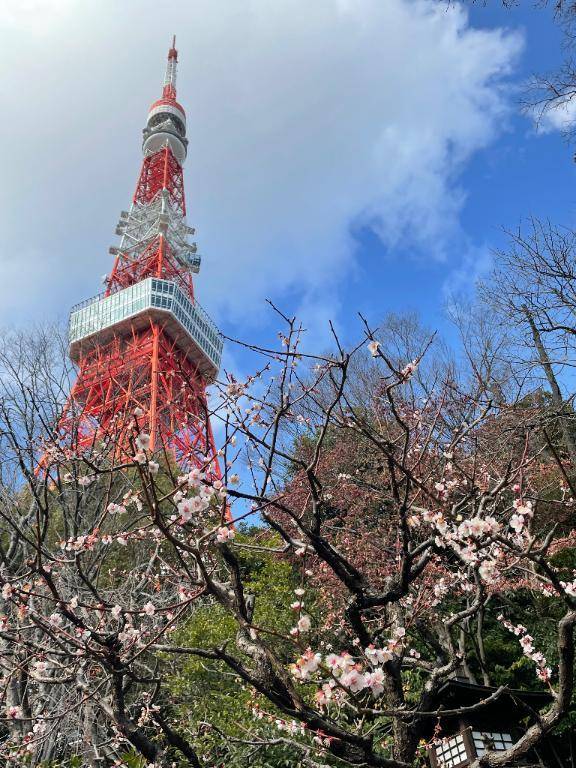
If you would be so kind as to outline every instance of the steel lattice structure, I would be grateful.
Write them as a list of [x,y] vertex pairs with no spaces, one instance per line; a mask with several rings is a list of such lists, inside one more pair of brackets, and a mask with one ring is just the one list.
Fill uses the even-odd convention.
[[217,376],[222,352],[222,337],[214,324],[195,300],[192,274],[199,271],[200,261],[195,244],[187,240],[195,230],[187,225],[182,165],[187,154],[186,115],[176,98],[177,53],[174,41],[169,53],[162,97],[149,110],[143,141],[143,164],[130,210],[122,211],[116,232],[121,238],[119,246],[109,249],[115,259],[111,273],[105,278],[105,292],[72,308],[70,319],[70,357],[78,365],[78,376],[58,426],[58,442],[74,446],[75,454],[114,441],[114,451],[128,454],[135,413],[148,425],[151,450],[166,450],[183,466],[196,465],[219,477],[219,470],[206,400],[206,385]]

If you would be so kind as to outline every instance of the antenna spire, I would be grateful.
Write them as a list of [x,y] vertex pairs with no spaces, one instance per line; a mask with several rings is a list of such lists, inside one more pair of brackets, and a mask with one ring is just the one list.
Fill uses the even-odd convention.
[[176,78],[178,54],[176,47],[176,36],[174,34],[171,48],[169,49],[163,91],[163,98],[172,99],[176,99]]

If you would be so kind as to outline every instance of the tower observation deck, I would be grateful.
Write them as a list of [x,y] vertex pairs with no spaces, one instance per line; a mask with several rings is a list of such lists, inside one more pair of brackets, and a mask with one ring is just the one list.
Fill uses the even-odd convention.
[[168,451],[180,464],[200,466],[210,473],[220,475],[207,406],[205,387],[217,377],[224,343],[217,327],[195,299],[193,276],[199,272],[201,260],[192,237],[196,230],[187,224],[183,172],[188,146],[185,111],[176,99],[177,52],[174,41],[169,51],[161,98],[151,104],[143,134],[143,162],[130,209],[121,212],[116,230],[120,242],[109,249],[114,261],[102,293],[77,305],[71,310],[69,326],[70,357],[78,367],[78,375],[58,427],[60,441],[74,442],[76,452],[87,451],[96,445],[113,441],[120,453],[128,452],[134,412],[147,421],[151,449]]

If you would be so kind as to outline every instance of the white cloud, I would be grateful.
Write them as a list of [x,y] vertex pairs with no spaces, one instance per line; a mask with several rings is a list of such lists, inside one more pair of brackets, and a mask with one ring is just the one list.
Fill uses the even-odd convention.
[[539,113],[534,109],[534,115],[538,125],[539,132],[544,133],[548,133],[552,131],[567,131],[573,128],[576,121],[576,101],[572,96],[565,101],[559,102],[544,109]]
[[464,9],[427,0],[250,0],[243,3],[213,0],[123,3],[27,1],[0,22],[0,62],[3,115],[0,137],[4,149],[0,201],[4,222],[0,236],[0,275],[3,283],[24,275],[20,293],[8,292],[0,319],[66,313],[71,304],[99,290],[98,277],[111,266],[106,247],[112,243],[116,214],[128,204],[139,167],[139,135],[147,108],[160,89],[165,51],[172,32],[177,31],[180,54],[179,95],[188,112],[190,146],[186,172],[190,222],[198,226],[198,240],[204,259],[198,290],[201,301],[243,328],[259,317],[265,296],[281,298],[287,291],[293,308],[309,308],[312,319],[338,307],[334,289],[346,281],[354,267],[353,227],[370,225],[386,245],[408,244],[441,258],[457,225],[464,194],[457,175],[471,154],[491,144],[508,115],[505,82],[521,46],[521,37],[503,30],[471,29]]
[[462,254],[460,265],[449,273],[443,284],[443,293],[448,302],[455,298],[464,297],[468,299],[474,296],[477,284],[488,275],[493,266],[493,259],[490,250],[486,245],[476,246],[469,244]]

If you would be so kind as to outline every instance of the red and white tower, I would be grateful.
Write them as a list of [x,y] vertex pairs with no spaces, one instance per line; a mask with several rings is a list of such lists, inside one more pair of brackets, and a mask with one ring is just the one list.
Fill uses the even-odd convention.
[[199,271],[200,262],[195,243],[188,241],[195,230],[187,225],[182,166],[187,155],[186,115],[176,98],[177,51],[174,40],[169,52],[162,97],[151,105],[143,135],[143,163],[130,210],[121,213],[116,232],[121,238],[119,246],[109,249],[115,258],[112,270],[105,278],[105,292],[76,306],[71,310],[69,331],[71,359],[78,365],[78,377],[59,425],[59,439],[73,445],[77,453],[113,441],[117,451],[126,453],[134,413],[140,414],[140,423],[148,424],[151,450],[164,450],[184,466],[196,465],[218,474],[218,463],[208,413],[205,389],[218,373],[223,344],[220,332],[195,299],[192,275]]

